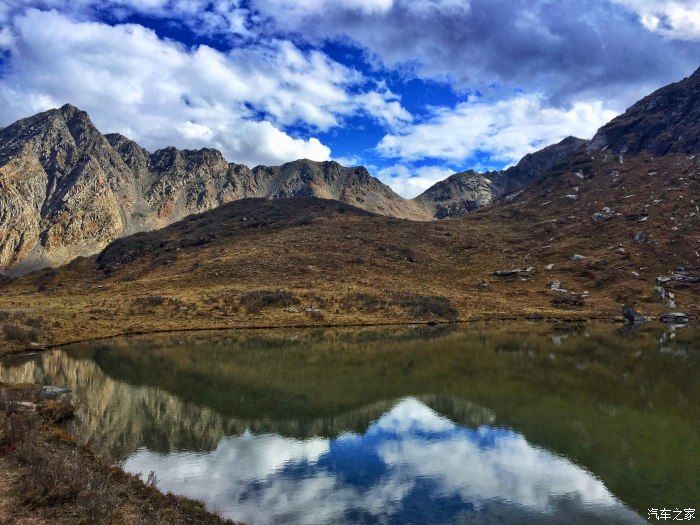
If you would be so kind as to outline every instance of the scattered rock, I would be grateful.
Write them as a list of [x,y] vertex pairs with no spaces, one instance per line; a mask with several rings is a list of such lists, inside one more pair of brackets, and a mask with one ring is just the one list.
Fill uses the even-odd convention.
[[647,240],[647,236],[645,232],[644,231],[640,231],[636,233],[634,237],[634,241],[639,244],[644,244]]
[[41,387],[40,393],[41,397],[48,399],[56,399],[62,396],[71,392],[71,389],[47,385]]
[[296,306],[293,306],[285,308],[285,311],[291,313],[298,313],[300,312],[299,308],[295,307]]
[[638,325],[646,321],[646,318],[642,316],[631,307],[624,304],[621,309],[622,315],[630,325]]
[[662,287],[660,286],[656,286],[655,289],[656,294],[663,300],[667,299],[669,296],[668,292]]
[[504,277],[516,275],[523,273],[530,273],[534,271],[534,267],[530,267],[526,268],[507,269],[494,271],[493,275],[500,277]]
[[546,264],[545,269],[549,271],[553,269],[555,264],[551,263],[547,265]]
[[667,324],[684,325],[688,323],[688,318],[686,314],[679,312],[669,312],[662,314],[660,318],[662,322]]
[[575,254],[570,257],[571,262],[572,261],[580,261],[586,259],[586,257],[582,255],[578,254]]
[[608,207],[604,207],[601,212],[597,212],[593,214],[593,221],[606,221],[612,219],[614,216],[614,211]]
[[552,280],[554,281],[549,282],[550,289],[553,290],[560,290],[562,285],[562,283],[561,282],[557,280]]
[[667,283],[672,281],[687,284],[695,284],[700,282],[700,276],[692,274],[684,268],[680,267],[674,272],[668,276],[659,276],[655,279],[657,284],[662,284]]
[[691,284],[694,284],[700,282],[700,276],[690,274],[688,271],[682,268],[680,268],[669,277],[673,281]]

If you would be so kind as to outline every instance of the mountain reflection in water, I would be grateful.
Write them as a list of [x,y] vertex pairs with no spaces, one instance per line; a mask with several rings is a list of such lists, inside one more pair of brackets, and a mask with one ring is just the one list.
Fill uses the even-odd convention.
[[649,507],[692,507],[700,490],[700,397],[699,366],[700,331],[690,328],[672,332],[650,325],[634,332],[598,324],[555,326],[533,323],[455,327],[294,330],[167,335],[120,338],[0,361],[0,382],[49,384],[70,388],[77,405],[76,431],[101,454],[144,476],[155,471],[161,489],[201,499],[210,509],[247,523],[639,523]]
[[414,398],[405,398],[371,424],[363,434],[345,433],[334,439],[316,438],[301,440],[271,434],[255,435],[249,433],[223,439],[214,451],[207,453],[187,452],[160,454],[141,449],[125,462],[125,470],[135,473],[156,472],[161,489],[203,500],[209,508],[219,509],[225,516],[248,523],[435,523],[501,520],[522,523],[573,523],[645,523],[642,519],[617,500],[598,479],[565,459],[530,445],[522,435],[509,430],[486,426],[472,429],[457,425]]

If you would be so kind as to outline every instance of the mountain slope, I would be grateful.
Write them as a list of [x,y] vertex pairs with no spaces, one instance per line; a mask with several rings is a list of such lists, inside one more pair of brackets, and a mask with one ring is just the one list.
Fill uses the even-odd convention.
[[623,303],[632,306],[645,316],[678,311],[697,317],[700,313],[700,227],[696,205],[689,196],[700,194],[700,161],[680,154],[655,157],[645,154],[619,158],[601,154],[592,159],[585,153],[563,164],[527,188],[517,201],[496,203],[449,221],[414,222],[376,215],[335,201],[309,198],[237,200],[210,211],[188,217],[165,228],[116,240],[97,257],[79,259],[58,269],[32,273],[0,285],[0,310],[58,321],[40,331],[40,342],[58,342],[120,333],[209,328],[429,322],[433,320],[523,318],[571,319],[616,318]]
[[[523,188],[517,199],[502,199],[451,221],[415,222],[377,215],[337,201],[296,197],[288,199],[242,199],[189,217],[160,230],[128,236],[109,245],[99,256],[79,259],[56,270],[46,270],[0,283],[0,309],[27,323],[27,331],[40,342],[57,343],[84,337],[110,336],[119,333],[209,328],[429,322],[433,320],[515,318],[617,318],[622,304],[631,305],[644,315],[685,312],[691,319],[700,316],[700,157],[687,149],[686,134],[672,137],[668,153],[660,156],[647,139],[645,113],[636,122],[626,130],[628,155],[610,155],[610,149],[578,148]],[[278,182],[288,180],[280,170],[267,175],[257,168],[260,179],[241,191],[300,193],[295,182],[286,187]],[[120,140],[121,163],[138,173],[147,156],[139,149]],[[549,164],[534,154],[517,167],[525,179]],[[695,126],[694,112],[680,112],[671,104],[675,130]],[[164,166],[185,166],[188,154],[176,156]],[[683,84],[696,96],[700,87],[693,77]],[[39,316],[56,321],[50,326],[41,326]],[[328,179],[338,177],[328,165]],[[307,175],[320,184],[319,174]]]
[[414,200],[431,211],[437,218],[456,217],[484,206],[503,196],[520,190],[546,172],[563,159],[585,145],[588,141],[570,136],[558,143],[523,157],[517,165],[501,171],[478,173],[473,170],[457,173],[433,185]]
[[631,154],[647,151],[655,155],[664,155],[668,153],[700,153],[700,67],[694,74],[680,81],[664,87],[643,98],[598,131],[590,143],[589,150],[608,150],[616,154]]
[[85,114],[70,106],[65,106],[59,110],[52,110],[17,122],[0,131],[0,268],[10,268],[26,263],[29,268],[69,260],[78,255],[97,251],[108,242],[127,231],[126,219],[134,210],[136,195],[132,174],[104,137],[94,128]]
[[355,206],[371,212],[393,217],[417,220],[429,220],[434,217],[416,202],[401,198],[389,187],[374,177],[363,167],[346,168],[333,161],[319,163],[307,160],[299,160],[275,167],[258,166],[252,170],[254,184],[246,194],[246,197],[284,198],[291,197],[316,197],[335,200]]
[[150,153],[131,140],[118,134],[102,135],[94,126],[86,113],[69,104],[16,122],[0,131],[0,271],[20,273],[47,266],[58,266],[78,256],[94,254],[116,238],[165,226],[190,214],[208,210],[230,201],[248,197],[277,198],[299,196],[314,196],[337,199],[374,212],[413,220],[426,220],[432,217],[416,203],[403,199],[361,167],[346,168],[334,162],[297,161],[277,167],[260,166],[251,170],[245,166],[227,162],[216,149],[180,150],[170,147]]

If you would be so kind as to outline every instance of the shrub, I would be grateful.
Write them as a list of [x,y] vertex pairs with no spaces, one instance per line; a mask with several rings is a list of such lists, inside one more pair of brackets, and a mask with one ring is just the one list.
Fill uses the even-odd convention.
[[376,311],[387,305],[386,301],[384,301],[377,295],[360,292],[356,292],[356,293],[348,295],[343,298],[341,303],[344,309],[348,310],[352,309],[356,309],[365,313],[371,313]]
[[323,313],[317,310],[307,310],[306,312],[307,314],[312,320],[317,321],[322,321],[324,318]]
[[242,306],[250,313],[258,313],[263,309],[271,306],[286,307],[294,305],[300,302],[291,292],[277,290],[275,291],[267,290],[257,290],[246,292],[242,297],[240,301]]
[[133,304],[146,307],[154,307],[163,305],[167,299],[165,297],[158,295],[150,295],[148,296],[138,297],[133,300]]
[[6,339],[10,341],[23,342],[27,342],[34,341],[38,338],[39,334],[38,330],[36,328],[32,328],[13,323],[5,323],[3,326],[3,332]]
[[429,317],[433,317],[442,318],[450,320],[455,320],[459,317],[459,312],[450,302],[448,298],[441,296],[430,296],[405,294],[397,299],[398,306],[411,310],[414,315],[424,318]]

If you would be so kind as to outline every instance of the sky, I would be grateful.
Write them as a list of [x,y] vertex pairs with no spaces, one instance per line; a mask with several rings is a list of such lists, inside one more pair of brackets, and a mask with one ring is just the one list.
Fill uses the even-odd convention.
[[589,139],[600,126],[655,89],[691,74],[700,64],[700,0],[370,0],[0,0],[0,126],[68,102],[88,112],[101,132],[121,132],[151,151],[171,145],[181,148],[216,147],[231,163],[275,165],[300,158],[337,161],[347,165],[363,165],[402,196],[411,197],[456,171],[500,169],[517,162],[522,156],[570,135]]

